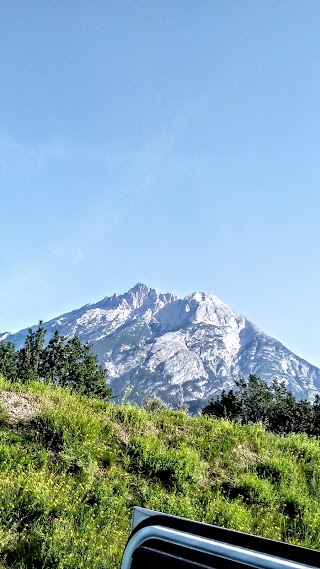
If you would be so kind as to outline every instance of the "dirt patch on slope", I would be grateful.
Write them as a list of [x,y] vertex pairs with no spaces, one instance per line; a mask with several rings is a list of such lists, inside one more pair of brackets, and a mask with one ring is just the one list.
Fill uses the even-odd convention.
[[2,405],[6,412],[7,419],[12,423],[17,423],[21,421],[29,421],[38,415],[41,410],[41,406],[39,400],[34,396],[30,394],[7,391],[0,391],[0,404]]
[[242,444],[239,444],[233,451],[235,455],[241,466],[242,467],[247,467],[251,465],[257,464],[259,460],[259,458],[258,454],[252,451],[246,443]]

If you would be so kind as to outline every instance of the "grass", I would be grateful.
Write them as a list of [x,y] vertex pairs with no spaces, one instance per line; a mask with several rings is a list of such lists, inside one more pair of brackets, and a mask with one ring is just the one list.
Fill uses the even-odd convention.
[[0,379],[0,389],[26,393],[37,402],[40,412],[28,420],[12,422],[5,408],[0,408],[0,563],[6,568],[119,569],[121,557],[129,532],[132,507],[136,505],[316,549],[320,549],[320,443],[303,435],[278,436],[266,432],[262,425],[245,426],[204,417],[189,417],[184,411],[161,410],[153,412],[127,405],[118,406],[72,394],[68,391],[35,383],[28,386],[12,385]]

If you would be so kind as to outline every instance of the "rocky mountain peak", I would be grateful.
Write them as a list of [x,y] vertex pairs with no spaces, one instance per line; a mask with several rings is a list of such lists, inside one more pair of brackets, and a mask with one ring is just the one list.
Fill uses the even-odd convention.
[[[274,379],[284,380],[291,391],[299,398],[312,398],[320,389],[320,370],[292,353],[276,340],[263,333],[244,317],[233,310],[213,294],[196,291],[182,299],[171,293],[162,293],[142,283],[138,283],[125,294],[115,294],[96,303],[87,305],[45,323],[48,339],[57,330],[68,338],[76,334],[81,340],[90,342],[101,363],[108,368],[111,387],[119,396],[129,389],[131,399],[139,403],[155,394],[173,406],[184,402],[194,411],[202,407],[209,398],[234,385],[235,380],[253,373],[270,383]],[[23,330],[13,335],[1,334],[0,338],[14,342],[19,349],[23,344],[28,330]]]
[[140,294],[144,296],[148,295],[151,292],[149,291],[159,292],[154,289],[142,283],[138,282],[135,286],[130,289],[129,290],[127,294],[131,293],[134,294]]
[[161,293],[155,289],[148,286],[142,283],[137,283],[134,287],[129,290],[124,296],[129,305],[136,309],[141,308],[150,309],[154,311],[159,309],[166,304],[178,298],[177,296],[170,293]]

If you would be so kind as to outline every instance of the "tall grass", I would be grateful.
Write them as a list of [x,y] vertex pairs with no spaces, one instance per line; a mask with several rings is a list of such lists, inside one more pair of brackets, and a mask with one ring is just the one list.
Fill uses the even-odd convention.
[[263,425],[243,426],[226,421],[200,417],[191,418],[184,411],[161,410],[153,412],[127,405],[118,406],[72,394],[68,391],[35,383],[28,386],[13,386],[0,379],[0,389],[26,391],[41,404],[41,413],[27,422],[11,423],[4,409],[0,409],[0,560],[6,568],[73,568],[114,569],[120,566],[121,555],[128,536],[132,506],[138,505],[312,548],[320,548],[320,443],[303,435],[278,436],[264,431]]

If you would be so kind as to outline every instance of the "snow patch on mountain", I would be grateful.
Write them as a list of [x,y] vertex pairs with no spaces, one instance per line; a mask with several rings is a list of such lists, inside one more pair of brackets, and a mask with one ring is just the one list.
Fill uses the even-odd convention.
[[4,332],[6,333],[0,333],[0,341],[2,341],[6,339],[10,334],[9,332]]

